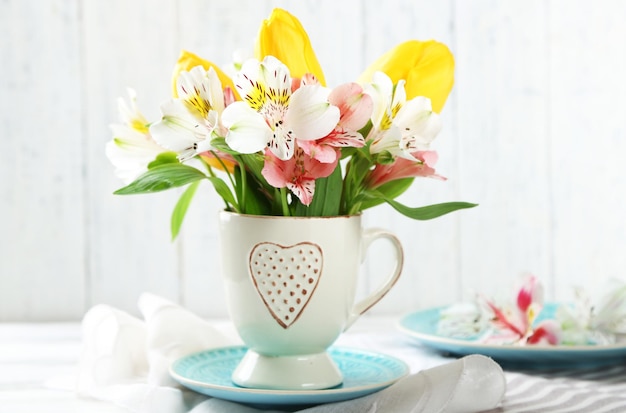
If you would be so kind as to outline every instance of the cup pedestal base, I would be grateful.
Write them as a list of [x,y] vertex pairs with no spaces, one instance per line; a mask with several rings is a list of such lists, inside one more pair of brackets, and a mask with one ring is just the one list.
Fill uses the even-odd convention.
[[232,379],[235,384],[241,387],[260,389],[285,390],[317,390],[330,388],[340,385],[343,380],[341,372],[327,352],[306,355],[270,356],[260,354],[252,350],[248,350],[232,375]]

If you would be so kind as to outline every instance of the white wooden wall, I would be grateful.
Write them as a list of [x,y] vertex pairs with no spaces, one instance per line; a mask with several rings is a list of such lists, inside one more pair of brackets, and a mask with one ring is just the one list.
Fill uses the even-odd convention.
[[[176,243],[169,242],[169,218],[177,193],[124,197],[111,195],[121,185],[104,155],[104,143],[110,139],[109,124],[117,120],[116,100],[129,85],[138,91],[140,108],[152,119],[157,119],[159,103],[169,97],[171,69],[182,47],[216,62],[227,63],[236,48],[251,48],[259,25],[277,5],[297,15],[307,30],[331,86],[354,79],[376,57],[402,40],[434,38],[448,44],[456,57],[456,85],[443,112],[444,130],[434,145],[440,155],[439,171],[450,179],[446,182],[420,180],[401,200],[414,205],[455,200],[476,201],[480,207],[427,222],[413,222],[382,206],[366,213],[366,224],[390,228],[402,238],[407,256],[404,274],[396,288],[371,312],[390,314],[459,300],[469,288],[486,292],[501,291],[523,272],[533,272],[546,282],[548,299],[566,299],[575,283],[592,288],[608,277],[626,278],[626,2],[617,0],[597,2],[564,0],[455,0],[441,1],[409,0],[362,1],[356,0],[244,1],[218,0],[5,0],[0,3],[0,321],[79,319],[90,305],[105,302],[133,312],[138,295],[147,290],[178,301],[207,317],[226,315],[218,264],[216,214],[221,204],[206,184],[191,208],[182,236]],[[362,292],[381,280],[383,270],[377,258],[386,256],[383,244],[368,259]]]

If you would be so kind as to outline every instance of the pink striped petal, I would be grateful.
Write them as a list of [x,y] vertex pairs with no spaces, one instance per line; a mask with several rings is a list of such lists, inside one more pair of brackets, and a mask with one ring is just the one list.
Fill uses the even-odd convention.
[[364,127],[371,115],[373,110],[373,101],[371,95],[365,94],[362,87],[355,83],[346,83],[335,88],[330,94],[328,99],[330,103],[338,107],[340,111],[340,117],[339,124],[342,128],[356,131]]
[[558,345],[561,340],[561,328],[555,320],[545,320],[538,325],[534,330],[533,334],[527,338],[527,344],[541,344]]
[[517,298],[516,300],[518,308],[525,313],[527,311],[531,304],[536,303],[542,306],[543,304],[543,287],[539,280],[534,275],[530,275],[525,276],[522,282],[522,285],[517,294]]

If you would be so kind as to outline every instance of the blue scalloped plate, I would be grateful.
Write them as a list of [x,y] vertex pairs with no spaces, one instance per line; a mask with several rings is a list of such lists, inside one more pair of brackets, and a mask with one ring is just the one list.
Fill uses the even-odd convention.
[[360,397],[377,391],[387,387],[408,374],[409,368],[403,361],[383,354],[347,348],[330,348],[329,353],[338,366],[344,377],[343,383],[339,386],[330,389],[318,390],[274,390],[242,388],[233,384],[231,380],[232,373],[248,349],[243,346],[233,346],[204,351],[186,356],[174,362],[170,368],[170,372],[173,378],[186,387],[205,395],[242,403],[257,405],[310,405],[341,401]]
[[[416,339],[425,346],[447,353],[460,356],[471,354],[481,354],[492,358],[503,364],[528,368],[561,368],[566,367],[577,368],[605,364],[617,364],[626,362],[626,341],[611,345],[593,345],[527,346],[486,344],[469,339],[452,338],[437,334],[437,327],[440,317],[440,312],[447,307],[437,307],[411,313],[401,318],[398,324],[401,331]],[[557,303],[548,303],[539,317],[544,318],[553,314],[556,308]]]

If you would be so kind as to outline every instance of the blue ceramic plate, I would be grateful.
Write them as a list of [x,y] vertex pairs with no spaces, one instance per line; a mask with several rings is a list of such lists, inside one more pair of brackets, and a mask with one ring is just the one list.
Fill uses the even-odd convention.
[[[416,339],[424,345],[449,354],[461,356],[472,354],[480,354],[488,356],[503,364],[529,368],[539,368],[588,367],[601,364],[618,364],[626,361],[626,341],[611,345],[596,345],[526,346],[487,344],[467,339],[452,338],[437,334],[437,326],[440,316],[440,312],[447,307],[437,307],[408,314],[399,321],[399,328],[405,333]],[[546,305],[540,317],[554,313],[557,304],[552,303]]]
[[232,373],[244,355],[247,349],[243,346],[234,346],[205,351],[189,355],[174,362],[170,369],[171,375],[184,386],[203,394],[232,401],[256,405],[309,405],[340,401],[359,397],[383,389],[408,374],[409,368],[405,363],[395,358],[372,352],[343,348],[332,348],[328,351],[344,376],[344,381],[340,386],[323,390],[273,390],[242,388],[233,384],[231,380]]

